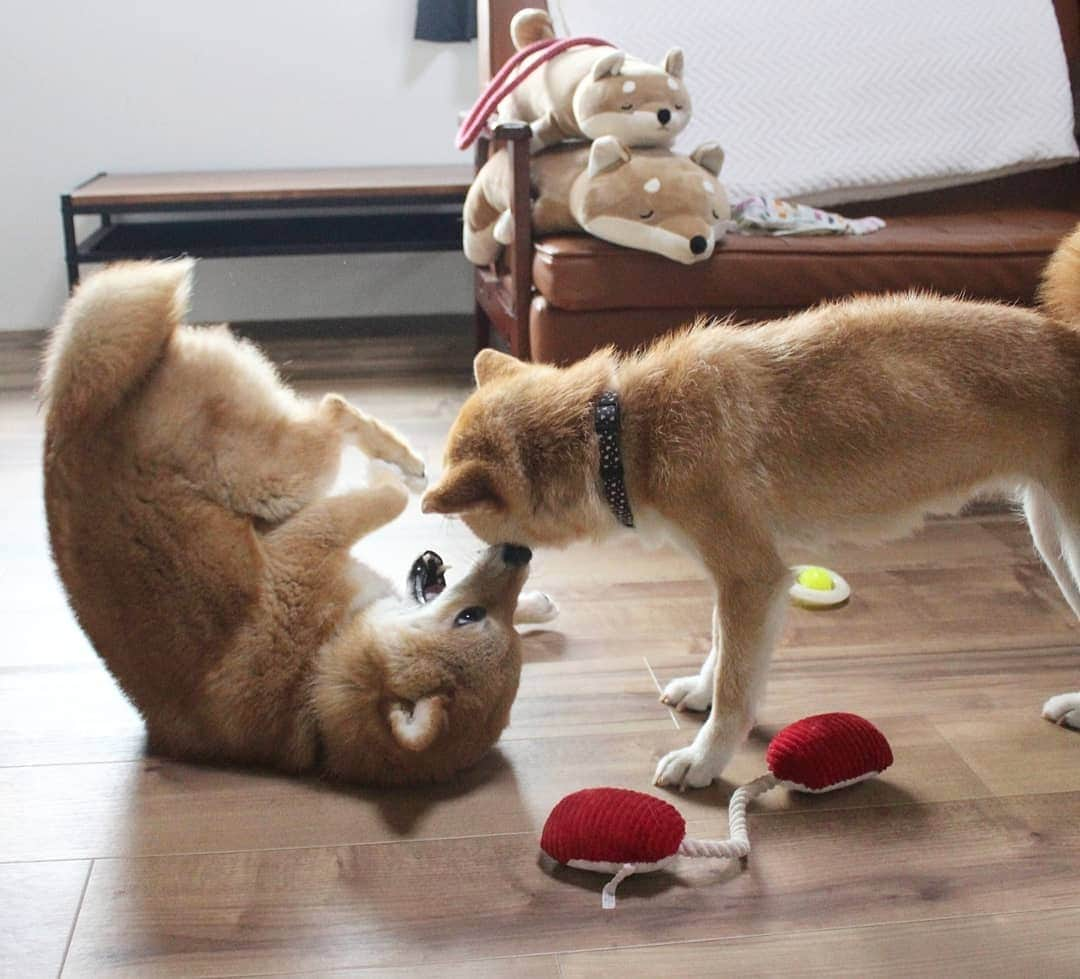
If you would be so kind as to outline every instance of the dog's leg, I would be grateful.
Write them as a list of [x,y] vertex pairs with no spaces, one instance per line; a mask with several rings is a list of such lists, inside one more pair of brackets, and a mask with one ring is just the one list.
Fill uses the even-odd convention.
[[382,480],[378,485],[318,499],[287,520],[259,538],[265,559],[280,590],[280,600],[293,607],[318,606],[327,601],[349,604],[355,596],[358,587],[350,568],[350,547],[354,542],[389,522],[401,513],[407,504],[409,493],[396,474],[386,473],[393,478]]
[[404,460],[410,472],[423,471],[423,463],[388,429],[359,412],[337,395],[327,395],[319,402],[298,401],[293,409],[274,416],[261,415],[254,421],[239,414],[216,436],[217,441],[208,448],[213,460],[212,470],[201,479],[202,484],[234,512],[247,514],[275,524],[284,521],[330,490],[339,470],[343,445],[347,439],[358,443],[370,454]]
[[385,461],[397,467],[404,473],[411,488],[418,491],[426,485],[424,460],[415,452],[404,437],[377,419],[361,411],[339,395],[327,394],[319,406],[319,414],[329,418],[357,448],[370,457]]
[[718,606],[714,606],[712,621],[712,647],[698,674],[674,679],[667,684],[661,696],[661,702],[680,711],[703,711],[708,710],[712,702],[716,664],[722,655],[722,632]]
[[396,518],[407,507],[408,490],[397,478],[388,473],[373,485],[338,495],[320,498],[307,506],[265,536],[266,546],[274,553],[288,556],[295,564],[309,562],[330,551],[346,551],[356,541]]
[[684,788],[706,786],[719,776],[753,725],[757,701],[763,691],[771,653],[779,635],[787,605],[787,573],[775,554],[763,555],[755,562],[740,554],[744,567],[757,565],[753,575],[724,573],[719,561],[711,565],[717,575],[719,620],[723,638],[723,652],[715,672],[712,712],[691,745],[669,753],[658,764],[654,779],[656,785]]
[[559,609],[555,602],[545,593],[533,590],[534,591],[523,592],[519,597],[514,616],[514,623],[522,625],[529,624],[539,624],[551,621],[558,615]]
[[[1030,486],[1024,491],[1023,502],[1024,512],[1037,550],[1050,571],[1064,597],[1075,614],[1080,618],[1080,591],[1070,566],[1080,554],[1076,546],[1075,535],[1071,535],[1059,509],[1045,489],[1038,486]],[[1072,550],[1071,561],[1066,559]]]
[[[1080,618],[1080,534],[1070,523],[1047,492],[1041,487],[1031,486],[1024,493],[1024,510],[1035,545],[1052,574],[1066,600],[1076,615]],[[1057,695],[1049,698],[1042,707],[1042,716],[1056,724],[1080,729],[1080,692]]]

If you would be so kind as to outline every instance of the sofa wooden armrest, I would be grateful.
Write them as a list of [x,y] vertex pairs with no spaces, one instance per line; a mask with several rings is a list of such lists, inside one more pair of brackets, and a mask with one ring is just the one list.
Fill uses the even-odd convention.
[[498,260],[487,267],[477,268],[475,275],[477,349],[489,346],[492,326],[508,341],[512,354],[523,359],[530,359],[529,335],[527,330],[519,328],[520,324],[528,322],[529,308],[533,293],[532,270],[533,243],[532,239],[529,165],[531,130],[527,123],[511,122],[497,126],[493,133],[482,135],[477,143],[476,168],[482,167],[493,147],[504,145],[510,157],[512,177],[511,213],[513,229],[513,241]]

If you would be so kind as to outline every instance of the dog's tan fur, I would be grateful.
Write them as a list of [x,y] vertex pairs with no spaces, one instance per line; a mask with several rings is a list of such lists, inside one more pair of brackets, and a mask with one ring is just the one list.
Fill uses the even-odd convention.
[[[1037,546],[1078,616],[1080,556],[1080,227],[1056,254],[1045,276],[1042,311],[922,295],[867,297],[826,305],[781,321],[745,326],[722,323],[696,325],[629,357],[605,349],[566,369],[523,364],[491,350],[479,354],[475,366],[478,389],[465,404],[449,436],[444,477],[422,499],[426,512],[458,513],[481,538],[547,545],[605,536],[619,528],[601,494],[592,407],[601,391],[616,390],[622,402],[622,445],[629,498],[641,532],[665,535],[698,556],[717,586],[713,650],[700,676],[675,680],[663,699],[685,709],[714,709],[692,745],[660,760],[657,784],[703,787],[718,776],[751,726],[786,603],[789,576],[783,554],[790,543],[887,536],[908,530],[927,510],[950,509],[983,486],[1003,486],[1020,493]],[[1046,716],[1080,727],[1080,693],[1048,700]]]
[[[46,408],[45,497],[53,555],[73,608],[98,652],[145,719],[152,751],[184,758],[266,766],[380,783],[403,783],[442,779],[475,762],[494,742],[507,722],[520,673],[520,642],[511,622],[527,568],[508,564],[493,547],[464,580],[424,606],[402,604],[387,581],[349,558],[350,545],[403,511],[408,491],[388,470],[367,488],[328,497],[346,444],[399,467],[411,477],[423,477],[424,464],[399,435],[334,394],[313,403],[294,396],[255,347],[234,339],[225,328],[182,327],[192,272],[191,262],[117,265],[90,278],[73,297],[51,339],[41,385]],[[455,617],[469,605],[488,609],[484,622],[455,627]]]

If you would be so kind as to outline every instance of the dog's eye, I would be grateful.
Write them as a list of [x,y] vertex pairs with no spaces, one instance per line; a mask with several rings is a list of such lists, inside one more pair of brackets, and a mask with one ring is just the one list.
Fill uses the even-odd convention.
[[650,210],[644,213],[640,213],[639,216],[642,220],[646,220],[650,218],[655,214],[655,210]]
[[463,609],[456,617],[454,621],[455,627],[480,622],[486,617],[486,610],[478,606]]
[[681,111],[684,107],[684,106],[679,104],[675,104],[673,108],[677,111]]
[[721,218],[720,214],[714,209],[712,211],[712,215],[715,220],[719,221]]
[[633,104],[625,104],[620,106],[621,110],[625,111],[629,111],[633,110]]

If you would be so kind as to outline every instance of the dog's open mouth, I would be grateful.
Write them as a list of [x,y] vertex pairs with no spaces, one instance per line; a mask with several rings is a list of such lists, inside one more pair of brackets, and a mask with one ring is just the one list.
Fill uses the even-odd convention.
[[407,592],[419,604],[427,603],[443,591],[446,587],[445,573],[446,567],[441,557],[435,552],[428,550],[421,554],[412,564],[407,581]]

